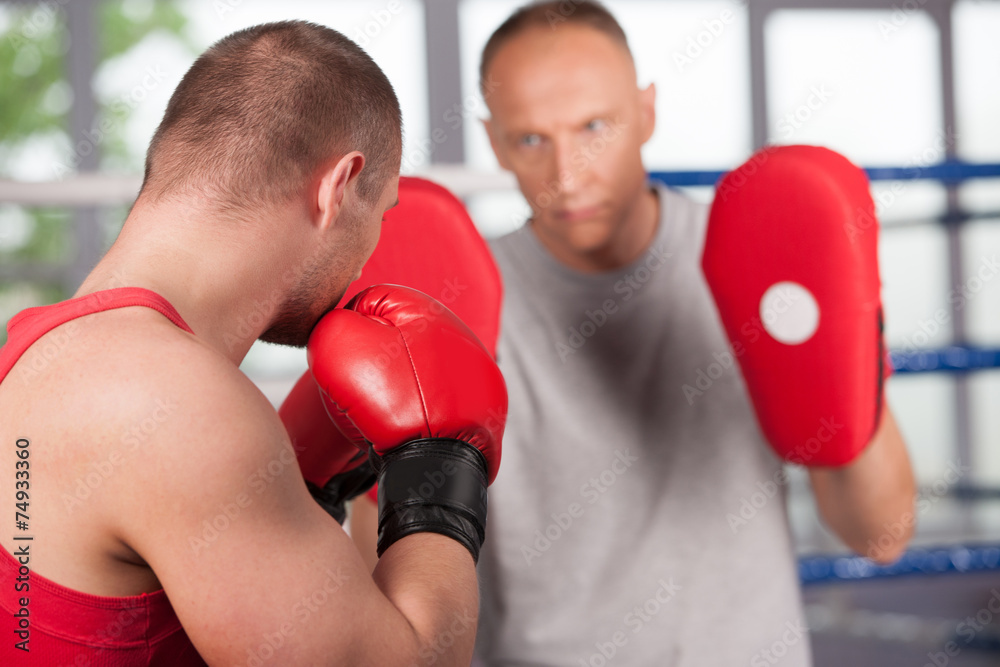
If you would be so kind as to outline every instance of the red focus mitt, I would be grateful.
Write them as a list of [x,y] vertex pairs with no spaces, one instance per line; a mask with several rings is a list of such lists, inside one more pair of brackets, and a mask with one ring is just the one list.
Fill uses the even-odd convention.
[[710,213],[702,262],[703,270],[744,377],[762,430],[777,454],[790,461],[815,466],[838,466],[852,461],[869,443],[880,420],[884,381],[890,369],[883,341],[883,324],[877,256],[878,226],[866,174],[844,157],[823,147],[786,146],[765,148],[720,181]]

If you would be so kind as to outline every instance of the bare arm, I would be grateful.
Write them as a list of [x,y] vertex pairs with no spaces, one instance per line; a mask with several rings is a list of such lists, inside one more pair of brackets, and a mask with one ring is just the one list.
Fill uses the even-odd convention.
[[274,664],[354,664],[411,665],[433,656],[435,664],[468,666],[472,654],[478,603],[474,563],[466,547],[440,535],[418,534],[402,538],[384,553],[374,580],[347,534],[309,496],[281,422],[263,397],[246,382],[231,380],[223,393],[178,385],[178,417],[157,431],[141,464],[128,479],[131,499],[120,526],[121,538],[149,563],[166,591],[181,622],[197,649],[210,664],[245,664],[252,654],[270,656]]
[[371,500],[367,494],[363,494],[352,501],[349,522],[350,535],[352,539],[370,570],[374,570],[379,560],[377,555],[378,505]]
[[820,513],[825,521],[851,549],[880,563],[893,562],[901,556],[912,534],[915,521],[914,505],[916,489],[912,470],[904,442],[891,411],[885,406],[880,424],[870,444],[856,460],[840,468],[809,468],[810,478]]

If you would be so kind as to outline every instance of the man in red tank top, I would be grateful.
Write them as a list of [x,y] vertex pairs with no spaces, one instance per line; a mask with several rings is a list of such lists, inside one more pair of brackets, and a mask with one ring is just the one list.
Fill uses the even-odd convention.
[[[317,323],[335,306],[376,246],[382,215],[396,202],[401,142],[399,107],[389,81],[361,49],[334,30],[298,21],[252,27],[219,41],[197,60],[176,90],[149,148],[143,188],[115,243],[69,302],[23,312],[8,323],[9,340],[0,351],[0,479],[5,510],[22,512],[0,532],[0,664],[85,665],[317,664],[396,665],[431,659],[437,664],[469,664],[478,609],[475,563],[485,511],[458,520],[437,507],[435,521],[395,519],[372,576],[347,535],[310,496],[284,424],[266,399],[238,368],[254,340],[303,346]],[[477,498],[497,469],[498,428],[464,441],[428,423],[435,436],[458,444],[478,474]],[[408,461],[420,463],[421,441],[383,437],[370,458],[380,475],[389,475],[394,448],[410,447]],[[368,459],[331,436],[323,444],[327,478]],[[352,306],[381,325],[393,318],[379,309],[396,297],[390,288],[373,304]],[[325,370],[323,392],[336,406],[339,368]],[[428,497],[405,498],[405,474],[379,484],[402,489],[394,500],[418,504]],[[393,307],[423,309],[422,295],[404,294]],[[345,415],[358,425],[366,407],[364,394]],[[335,337],[324,342],[323,353],[340,354]],[[455,323],[448,345],[467,334]],[[434,329],[413,334],[427,346]],[[373,439],[359,426],[361,447]]]

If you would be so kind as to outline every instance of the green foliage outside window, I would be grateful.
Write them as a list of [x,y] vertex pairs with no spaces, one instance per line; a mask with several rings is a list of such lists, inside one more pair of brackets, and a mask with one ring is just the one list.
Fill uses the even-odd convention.
[[[63,8],[70,0],[50,0],[33,6],[0,2],[0,179],[24,179],[23,164],[52,164],[51,169],[43,168],[42,179],[54,180],[71,172],[79,160],[72,151],[77,139],[69,136],[69,115],[73,100],[67,77],[66,55],[70,37]],[[69,264],[73,258],[73,230],[71,209],[31,208],[0,204],[0,264],[7,269],[0,281],[0,326],[22,308],[67,299],[73,286],[66,284],[40,284],[18,279],[16,267],[24,263]],[[107,61],[124,55],[154,33],[166,33],[193,52],[195,48],[186,35],[187,19],[175,2],[145,0],[110,0],[93,4],[97,48],[95,72]],[[132,108],[117,101],[99,102],[98,119],[113,119],[98,146],[102,164],[134,164],[136,160],[125,140],[124,129]],[[0,345],[6,340],[6,330],[0,331]]]

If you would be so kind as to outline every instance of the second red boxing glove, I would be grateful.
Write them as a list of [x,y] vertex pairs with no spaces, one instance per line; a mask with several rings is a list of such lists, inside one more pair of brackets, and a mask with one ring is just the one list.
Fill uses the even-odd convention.
[[306,371],[295,384],[278,411],[293,446],[299,466],[311,494],[322,507],[342,525],[346,517],[346,502],[369,489],[376,480],[365,451],[361,450],[339,430],[327,414],[322,396],[311,375]]

